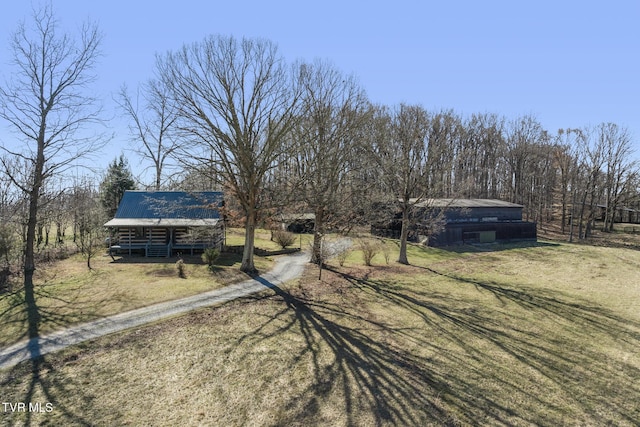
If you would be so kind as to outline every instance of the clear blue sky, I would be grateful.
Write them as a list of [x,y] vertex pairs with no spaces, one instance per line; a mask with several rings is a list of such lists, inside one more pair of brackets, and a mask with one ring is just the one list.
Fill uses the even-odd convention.
[[[104,98],[107,111],[116,114],[111,96],[124,82],[132,89],[152,75],[155,55],[214,34],[267,38],[277,43],[286,60],[327,58],[343,71],[357,76],[373,102],[391,106],[401,102],[421,104],[428,109],[450,108],[464,115],[480,112],[494,112],[510,118],[532,113],[553,134],[559,129],[611,122],[628,127],[640,152],[640,2],[636,0],[613,1],[491,1],[373,1],[325,0],[321,2],[283,1],[226,1],[184,0],[173,2],[138,0],[83,1],[77,0],[52,0],[54,11],[64,27],[72,31],[86,18],[96,20],[105,36],[99,72],[99,92]],[[0,78],[4,79],[9,56],[8,39],[19,19],[30,17],[31,4],[27,1],[5,1],[0,12]],[[105,165],[127,146],[127,136],[121,120],[112,123],[116,135],[111,150],[104,155]],[[0,138],[7,139],[6,129],[0,128]]]

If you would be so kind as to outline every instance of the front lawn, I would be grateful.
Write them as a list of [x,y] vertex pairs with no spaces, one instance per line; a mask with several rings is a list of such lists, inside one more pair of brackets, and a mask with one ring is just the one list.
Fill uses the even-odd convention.
[[[163,258],[147,258],[140,256],[116,256],[115,262],[104,252],[92,260],[93,270],[89,271],[81,255],[77,254],[67,259],[38,265],[34,279],[36,287],[38,308],[42,317],[41,333],[46,333],[71,325],[157,303],[213,290],[232,283],[247,279],[247,275],[239,271],[241,254],[223,253],[217,261],[217,267],[211,272],[198,255],[186,255],[182,257],[186,265],[186,279],[179,278],[176,263],[179,257]],[[0,346],[6,346],[25,338],[27,333],[26,316],[23,293],[18,278],[14,293],[0,293]],[[256,246],[262,248],[277,248],[275,244],[269,241],[268,232],[257,230]],[[272,258],[255,256],[254,261],[260,271],[268,271],[272,265]],[[228,240],[240,245],[244,241],[242,229],[230,229],[228,233]]]
[[[106,337],[51,355],[34,366],[28,362],[0,374],[0,389],[6,401],[52,402],[53,412],[30,415],[33,424],[62,425],[177,425],[274,426],[477,425],[516,426],[601,425],[634,426],[640,422],[640,251],[547,243],[532,245],[498,245],[450,252],[411,246],[409,256],[414,266],[402,266],[376,256],[373,267],[364,267],[356,250],[342,266],[326,271],[319,282],[313,265],[299,281],[217,307],[204,309],[178,318]],[[26,420],[27,413],[1,414],[9,423]]]

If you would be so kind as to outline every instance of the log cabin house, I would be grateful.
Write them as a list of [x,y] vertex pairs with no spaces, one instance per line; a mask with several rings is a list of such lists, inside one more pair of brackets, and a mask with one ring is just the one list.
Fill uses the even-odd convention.
[[112,230],[110,253],[133,254],[142,254],[147,257],[168,257],[177,253],[189,253],[200,252],[207,248],[216,248],[221,250],[224,243],[224,222],[219,209],[224,205],[222,192],[140,191],[126,191],[121,200],[114,218],[103,225]]

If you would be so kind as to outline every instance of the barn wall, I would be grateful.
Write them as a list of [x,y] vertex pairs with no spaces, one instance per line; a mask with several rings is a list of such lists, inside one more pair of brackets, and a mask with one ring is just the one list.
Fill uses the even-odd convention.
[[480,208],[450,209],[446,210],[444,215],[447,222],[490,222],[513,221],[522,221],[522,207],[478,207]]
[[477,243],[489,243],[488,236],[495,232],[495,242],[524,241],[537,240],[537,228],[535,223],[527,222],[505,222],[503,223],[482,223],[476,224],[472,223],[462,224],[447,224],[442,232],[429,238],[428,244],[435,247],[462,244]]
[[[424,218],[428,224],[430,218],[437,218],[441,213],[444,218],[445,225],[442,231],[429,237],[428,244],[432,246],[443,246],[470,243],[487,243],[495,241],[502,242],[524,240],[537,240],[536,224],[522,221],[522,206],[517,205],[505,206],[496,205],[494,206],[481,206],[461,208],[457,207],[445,208],[444,213],[438,208],[424,208],[416,213],[417,218]],[[394,220],[372,224],[371,233],[378,236],[392,238],[399,238],[402,222],[397,215]],[[420,232],[417,226],[410,230],[409,240],[416,241]]]

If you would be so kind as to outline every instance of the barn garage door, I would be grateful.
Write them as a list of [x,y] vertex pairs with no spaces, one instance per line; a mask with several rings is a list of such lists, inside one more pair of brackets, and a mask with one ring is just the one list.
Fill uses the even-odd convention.
[[480,232],[479,233],[479,239],[480,243],[490,243],[495,242],[496,238],[496,232],[494,231],[482,231]]

